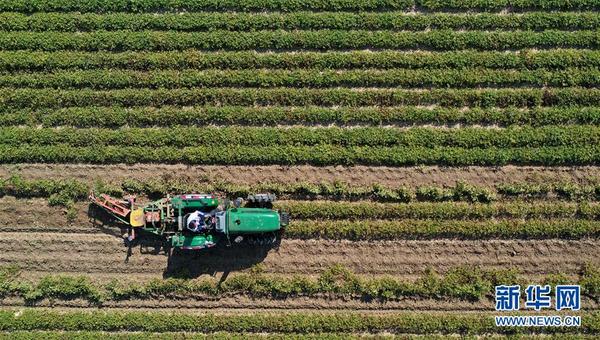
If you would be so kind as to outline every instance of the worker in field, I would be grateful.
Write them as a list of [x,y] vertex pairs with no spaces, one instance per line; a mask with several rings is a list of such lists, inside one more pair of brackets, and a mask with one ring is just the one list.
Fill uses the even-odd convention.
[[199,211],[195,211],[189,215],[186,222],[187,227],[190,231],[195,232],[201,232],[205,231],[209,229],[209,227],[205,222],[205,215],[203,212]]

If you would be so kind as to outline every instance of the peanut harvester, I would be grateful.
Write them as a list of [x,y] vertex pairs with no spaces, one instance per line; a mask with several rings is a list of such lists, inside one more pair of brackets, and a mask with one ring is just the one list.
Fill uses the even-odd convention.
[[[283,229],[289,222],[289,215],[272,209],[272,203],[275,199],[275,195],[269,194],[249,195],[243,208],[244,199],[239,198],[232,202],[228,200],[221,201],[213,194],[187,194],[167,197],[138,207],[135,202],[135,197],[127,197],[122,200],[103,194],[96,196],[93,192],[89,198],[92,204],[96,205],[116,219],[130,227],[129,240],[134,239],[137,231],[155,234],[163,237],[170,242],[171,246],[177,249],[196,250],[210,248],[224,241],[228,245],[244,242],[251,244],[268,245],[277,242]],[[187,225],[191,214],[198,215],[198,211],[203,216],[200,222],[205,224],[198,230],[193,230]]]

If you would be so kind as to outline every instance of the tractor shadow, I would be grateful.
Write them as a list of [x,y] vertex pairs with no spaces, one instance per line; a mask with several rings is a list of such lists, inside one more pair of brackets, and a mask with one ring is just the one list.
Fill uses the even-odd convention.
[[134,240],[130,241],[122,235],[128,234],[130,228],[114,218],[109,214],[91,204],[88,210],[89,221],[102,232],[123,239],[123,245],[127,250],[124,262],[128,263],[130,258],[136,254],[159,256],[167,256],[167,264],[163,274],[163,278],[177,278],[190,279],[205,275],[216,276],[221,273],[221,281],[225,280],[229,273],[251,268],[256,265],[262,263],[271,251],[277,252],[280,245],[280,238],[276,243],[267,246],[263,245],[234,244],[229,245],[226,239],[213,248],[201,250],[184,250],[172,248],[169,242],[157,235],[140,231],[136,233]]
[[196,278],[203,275],[217,276],[220,273],[222,273],[220,280],[224,281],[229,273],[251,268],[264,261],[270,251],[277,251],[278,247],[274,246],[224,245],[217,245],[216,247],[206,250],[194,251],[174,249],[169,253],[167,267],[163,273],[163,278]]
[[87,212],[88,219],[92,226],[96,228],[103,233],[109,235],[117,237],[121,237],[128,232],[129,227],[116,219],[108,213],[100,208],[93,204],[89,204]]

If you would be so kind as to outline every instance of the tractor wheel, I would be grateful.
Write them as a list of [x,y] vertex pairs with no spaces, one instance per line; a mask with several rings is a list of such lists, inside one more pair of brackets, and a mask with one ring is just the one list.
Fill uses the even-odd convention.
[[273,203],[276,199],[276,195],[274,194],[256,194],[254,195],[249,195],[247,199],[249,202],[254,203]]
[[247,207],[253,207],[266,208],[271,209],[273,205],[273,203],[276,199],[276,196],[273,194],[255,194],[253,195],[249,195],[247,198],[248,203]]

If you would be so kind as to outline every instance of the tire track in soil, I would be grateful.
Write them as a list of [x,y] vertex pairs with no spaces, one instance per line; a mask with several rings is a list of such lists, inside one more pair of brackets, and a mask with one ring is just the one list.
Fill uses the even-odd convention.
[[110,273],[153,274],[157,277],[167,276],[183,271],[193,275],[211,274],[244,270],[260,263],[266,272],[288,274],[318,274],[333,264],[340,264],[359,274],[390,274],[398,276],[409,276],[420,275],[428,267],[440,272],[462,265],[501,269],[514,267],[524,274],[540,275],[560,272],[568,274],[577,273],[585,263],[600,264],[597,251],[600,240],[435,240],[417,241],[411,240],[364,242],[319,240],[283,240],[279,249],[266,249],[253,247],[221,248],[208,251],[168,256],[163,251],[156,253],[154,247],[134,247],[128,257],[128,249],[121,238],[106,234],[8,233],[0,233],[0,265],[17,264],[26,272]]

